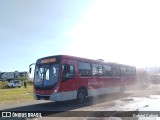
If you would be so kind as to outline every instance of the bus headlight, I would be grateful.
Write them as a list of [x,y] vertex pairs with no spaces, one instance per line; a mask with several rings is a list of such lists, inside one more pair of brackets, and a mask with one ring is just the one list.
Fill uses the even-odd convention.
[[59,88],[59,87],[58,85],[54,91],[54,93],[57,93]]

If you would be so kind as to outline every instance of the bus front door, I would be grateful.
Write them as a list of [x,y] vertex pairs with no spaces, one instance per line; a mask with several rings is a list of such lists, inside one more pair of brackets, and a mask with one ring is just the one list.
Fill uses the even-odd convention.
[[76,97],[75,92],[76,88],[75,75],[75,68],[76,62],[74,60],[64,59],[62,61],[62,92],[63,94],[62,99],[65,100],[75,99],[75,95]]

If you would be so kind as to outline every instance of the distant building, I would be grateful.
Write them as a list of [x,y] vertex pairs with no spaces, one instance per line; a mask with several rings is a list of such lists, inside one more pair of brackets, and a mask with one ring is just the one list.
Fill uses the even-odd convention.
[[150,74],[150,79],[152,83],[160,83],[160,74],[152,74],[151,76]]
[[29,76],[27,72],[20,72],[17,71],[13,72],[0,72],[0,80],[12,80],[19,77],[23,77],[28,78]]
[[18,72],[17,76],[15,77],[23,77],[28,78],[29,77],[28,72]]

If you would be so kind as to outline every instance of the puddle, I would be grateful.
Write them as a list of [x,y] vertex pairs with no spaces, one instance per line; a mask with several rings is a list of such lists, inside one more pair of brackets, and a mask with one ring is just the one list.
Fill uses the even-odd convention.
[[159,108],[160,104],[160,103],[158,99],[157,99],[153,101],[149,101],[149,103],[138,110],[141,111],[160,111],[160,106]]
[[145,105],[144,107],[149,107],[149,105]]
[[120,101],[128,102],[129,101],[133,101],[135,99],[129,98],[125,98],[127,99],[123,99]]
[[[142,114],[142,116],[136,119],[141,120],[157,120],[157,115],[156,117],[157,113],[160,118],[160,106],[159,108],[160,104],[160,95],[151,95],[147,97],[129,97],[117,100],[115,100],[109,103],[103,104],[98,107],[96,106],[98,105],[92,105],[94,106],[90,109],[93,109],[90,111],[109,111],[113,112],[118,111],[123,111],[124,113],[124,117],[126,113],[127,115],[128,113],[126,112],[131,111],[137,111],[136,115],[137,114],[141,114],[140,115]],[[143,118],[143,114],[146,114],[146,116]],[[150,115],[148,118],[147,114],[148,115]],[[120,115],[122,114],[121,112]]]
[[160,99],[160,95],[149,95],[149,98],[154,99]]
[[148,100],[144,102],[147,103],[146,105],[138,109],[139,113],[137,114],[142,115],[146,117],[139,117],[138,120],[160,120],[160,111],[159,113],[160,109],[159,105],[160,107],[160,101],[159,103],[160,99],[160,95],[151,95],[146,98],[151,98]]

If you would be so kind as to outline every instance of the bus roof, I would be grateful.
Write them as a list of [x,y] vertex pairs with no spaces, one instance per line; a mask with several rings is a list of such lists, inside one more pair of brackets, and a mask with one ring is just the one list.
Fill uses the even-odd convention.
[[118,65],[126,67],[131,67],[136,68],[133,66],[122,64],[112,62],[108,62],[97,60],[90,59],[81,57],[66,55],[52,55],[54,56],[49,56],[38,59],[37,62],[43,59],[47,59],[55,57],[58,58],[67,58],[65,59],[69,58],[67,59],[73,59],[81,61],[89,62],[103,64],[117,65]]

